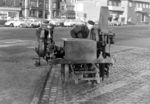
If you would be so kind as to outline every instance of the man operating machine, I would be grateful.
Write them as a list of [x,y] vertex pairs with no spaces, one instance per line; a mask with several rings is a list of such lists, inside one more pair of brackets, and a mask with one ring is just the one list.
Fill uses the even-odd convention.
[[[38,54],[39,58],[39,63],[40,61],[40,57],[43,57],[48,63],[51,59],[50,63],[52,63],[55,61],[62,64],[62,71],[66,70],[65,69],[64,65],[68,65],[70,70],[76,81],[79,79],[89,80],[91,76],[92,77],[91,81],[95,81],[99,83],[99,77],[101,77],[103,81],[105,75],[108,76],[109,74],[109,68],[112,63],[112,62],[106,60],[107,58],[111,58],[111,56],[110,52],[107,52],[106,49],[108,46],[110,49],[110,45],[115,43],[114,42],[114,34],[108,31],[108,22],[107,24],[108,18],[108,8],[106,7],[101,7],[100,17],[99,22],[100,23],[96,24],[91,20],[88,21],[86,25],[77,25],[70,31],[70,35],[71,35],[73,39],[68,39],[64,41],[64,47],[60,47],[56,45],[53,39],[53,35],[52,32],[54,28],[49,28],[45,27],[39,28],[37,34],[39,33],[41,35],[37,35],[38,39],[38,46],[36,49],[36,53]],[[92,62],[92,58],[97,61]],[[79,75],[83,76],[81,77],[83,78],[79,78]],[[94,55],[94,57],[92,56],[88,56],[90,55]],[[61,59],[59,60],[54,60],[56,59]],[[76,74],[78,72],[81,74]],[[98,72],[97,68],[98,69],[100,70]],[[99,75],[96,74],[100,73],[99,74]],[[85,46],[88,45],[90,46]]]

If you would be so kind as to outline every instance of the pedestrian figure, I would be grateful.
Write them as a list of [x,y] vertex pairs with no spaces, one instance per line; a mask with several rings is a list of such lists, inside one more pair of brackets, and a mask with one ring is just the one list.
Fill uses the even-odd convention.
[[89,39],[94,40],[96,41],[97,39],[96,40],[96,35],[94,27],[95,23],[91,20],[90,20],[87,22],[87,26],[89,30]]

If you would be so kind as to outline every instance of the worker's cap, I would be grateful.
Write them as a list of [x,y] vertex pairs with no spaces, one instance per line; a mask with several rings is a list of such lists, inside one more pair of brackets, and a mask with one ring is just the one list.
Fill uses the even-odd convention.
[[91,20],[90,21],[89,19],[88,24],[92,25],[96,24]]

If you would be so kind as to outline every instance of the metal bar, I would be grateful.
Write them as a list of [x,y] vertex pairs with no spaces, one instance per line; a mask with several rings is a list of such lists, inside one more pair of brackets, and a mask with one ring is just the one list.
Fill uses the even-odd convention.
[[92,63],[112,63],[111,60],[113,58],[108,58],[104,59],[102,61],[102,59],[88,60],[71,60],[61,59],[57,59],[49,60],[49,62],[47,63],[52,64],[50,63],[57,64],[79,64]]

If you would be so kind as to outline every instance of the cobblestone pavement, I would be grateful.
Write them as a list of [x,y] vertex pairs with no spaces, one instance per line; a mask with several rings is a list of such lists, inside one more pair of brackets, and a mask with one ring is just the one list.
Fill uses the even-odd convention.
[[[114,57],[116,58],[116,62],[110,71],[110,76],[103,81],[99,85],[95,86],[90,85],[85,82],[81,82],[77,85],[74,84],[72,80],[68,81],[67,85],[63,87],[60,79],[59,66],[55,67],[51,74],[51,78],[47,84],[46,90],[48,91],[43,98],[46,101],[50,101],[50,104],[149,104],[150,100],[149,101],[150,95],[150,82],[149,84],[150,76],[150,72],[149,68],[150,60],[150,53],[148,49],[131,47],[119,46],[112,46],[111,52],[112,52]],[[45,64],[38,68],[34,66],[34,61],[33,59],[36,55],[34,51],[35,43],[33,40],[35,40],[35,34],[33,30],[25,29],[20,29],[16,32],[12,27],[12,30],[7,28],[5,31],[1,29],[0,46],[0,104],[29,104],[37,84],[41,74],[45,68]],[[138,31],[131,28],[127,28],[124,30],[117,29],[116,35],[118,32],[117,40],[121,41],[125,39],[126,40],[131,39],[135,37],[143,40],[142,38],[147,38],[143,42],[144,44],[148,42],[147,37],[149,38],[149,27],[143,30],[139,26]],[[68,37],[69,31],[62,29],[57,32],[55,36],[56,42],[61,45],[62,42],[61,37]],[[127,45],[132,44],[128,41],[125,41]],[[126,30],[133,30],[128,32]],[[50,99],[47,95],[50,95]]]
[[[47,84],[46,90],[42,101],[49,101],[49,104],[149,104],[150,100],[149,101],[150,95],[150,67],[150,50],[145,48],[140,48],[121,46],[112,46],[111,49],[112,54],[115,58],[116,62],[111,69],[109,78],[105,78],[105,80],[98,85],[94,86],[87,83],[83,81],[76,85],[74,83],[70,78],[65,86],[62,85],[60,77],[60,65],[55,66],[54,70],[52,70],[50,79]],[[25,78],[28,74],[34,75],[36,71],[41,71],[33,66],[33,61],[31,59],[34,55],[27,52],[24,50],[32,48],[30,44],[24,49],[19,51],[18,47],[13,47],[13,51],[11,48],[7,48],[1,49],[1,55],[0,53],[1,59],[1,68],[5,68],[1,73],[1,82],[8,77],[3,75],[6,70],[10,74],[12,78],[16,80],[15,83],[8,83],[1,85],[2,88],[6,88],[5,86],[13,85],[14,90],[12,94],[8,96],[9,92],[5,94],[1,94],[0,99],[1,102],[4,102],[4,97],[6,100],[8,103],[9,96],[14,97],[9,99],[19,99],[17,94],[19,93],[24,99],[26,95],[29,96],[32,89],[26,90],[32,87],[30,86],[23,88],[23,86],[27,86],[23,82],[32,83],[34,82],[29,80],[37,78],[29,78]],[[16,46],[16,41],[20,45],[24,45],[27,41],[18,40],[18,41],[15,40],[10,43],[5,41],[8,44],[3,44],[3,40],[0,47],[5,47],[12,46]],[[26,100],[21,102],[26,102],[28,97],[26,97]],[[12,81],[10,77],[8,81]],[[2,51],[8,51],[6,53]],[[11,52],[11,55],[7,55]],[[28,70],[22,70],[26,68]],[[20,84],[20,87],[16,86]],[[6,102],[2,104],[7,104]],[[42,102],[43,104],[46,102]],[[19,60],[24,59],[21,61]],[[14,84],[17,83],[17,85]],[[16,94],[16,96],[13,95]]]
[[[45,90],[47,90],[45,96],[44,94],[43,100],[51,102],[48,104],[149,104],[150,100],[150,70],[150,50],[145,48],[126,47],[122,46],[113,46],[113,50],[112,51],[113,55],[115,58],[116,62],[111,69],[109,78],[107,78],[98,85],[91,85],[86,82],[81,82],[77,85],[75,85],[73,81],[69,78],[68,82],[65,87],[63,86],[61,82],[59,70],[60,66],[55,66],[55,70],[52,71],[50,80],[48,81],[47,86]],[[50,95],[50,98],[47,96]]]

